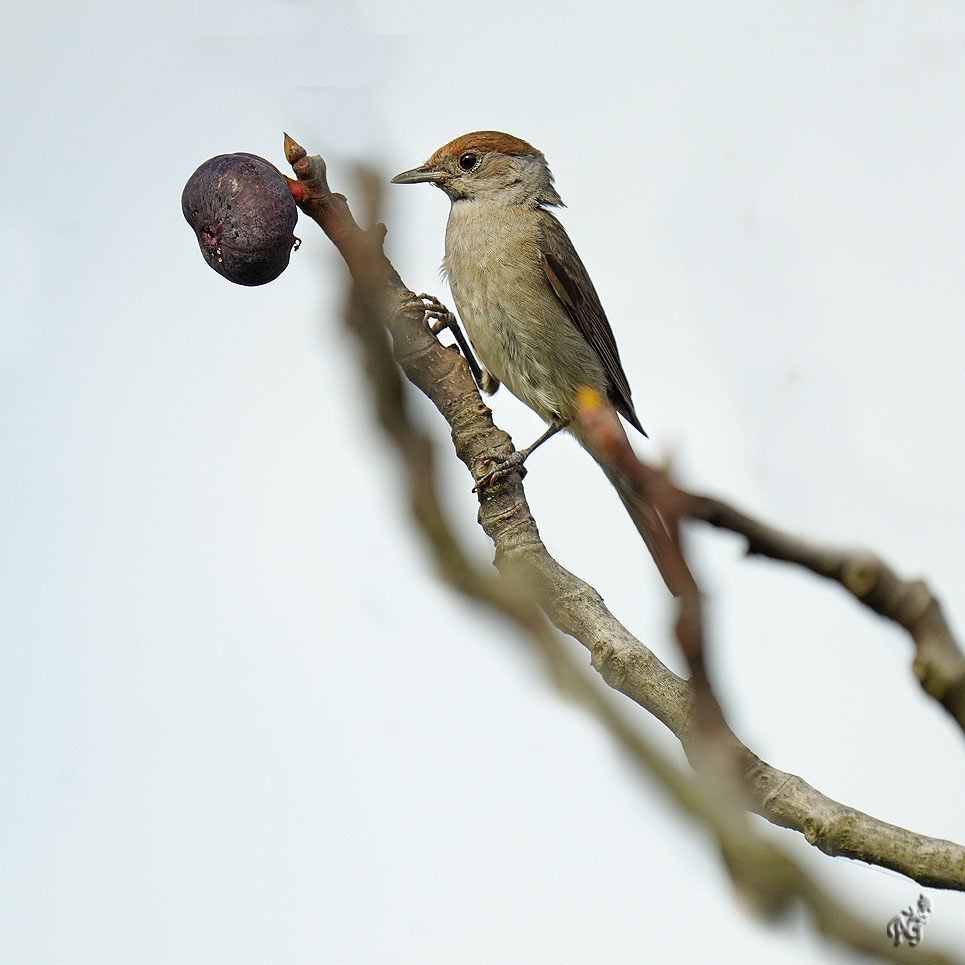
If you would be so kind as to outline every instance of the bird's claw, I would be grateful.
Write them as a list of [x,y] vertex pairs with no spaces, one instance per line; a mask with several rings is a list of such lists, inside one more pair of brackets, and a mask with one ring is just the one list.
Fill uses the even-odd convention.
[[[455,315],[434,295],[421,293],[403,303],[403,310],[414,312],[421,311],[425,322],[430,327],[430,331],[437,336],[445,329],[449,329],[453,334],[460,350],[465,358],[476,386],[483,391],[494,392],[499,383],[491,378],[486,382],[486,375],[480,367],[467,340],[460,329]],[[491,385],[495,381],[495,388]]]
[[431,332],[436,335],[446,328],[453,328],[456,324],[455,316],[436,296],[425,293],[421,293],[406,302],[403,307],[408,311],[422,311],[426,322],[434,320],[430,325]]
[[495,481],[517,471],[520,473],[521,479],[526,471],[524,465],[527,453],[517,450],[506,459],[495,463],[484,475],[477,480],[471,492],[477,492],[492,485]]

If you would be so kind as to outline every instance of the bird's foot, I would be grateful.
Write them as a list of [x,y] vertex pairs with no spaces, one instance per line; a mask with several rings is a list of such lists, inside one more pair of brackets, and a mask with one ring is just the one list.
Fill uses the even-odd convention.
[[454,315],[436,296],[425,293],[421,293],[406,302],[403,307],[407,310],[422,311],[426,322],[434,334],[438,335],[442,330],[454,327],[457,323]]
[[484,475],[477,480],[471,492],[477,492],[492,485],[497,480],[518,471],[521,477],[526,473],[524,463],[530,452],[526,450],[517,450],[504,460],[496,462]]
[[468,343],[460,328],[455,315],[434,295],[422,293],[402,304],[405,311],[422,311],[426,322],[434,335],[438,336],[443,330],[448,329],[452,332],[461,351],[466,360],[475,383],[480,390],[492,394],[498,386],[498,382],[481,369]]
[[526,471],[523,464],[532,453],[549,439],[566,427],[567,422],[561,419],[555,419],[536,441],[526,448],[513,452],[508,458],[495,464],[487,473],[478,480],[472,491],[476,493],[479,489],[490,486],[494,481],[518,470],[522,479]]

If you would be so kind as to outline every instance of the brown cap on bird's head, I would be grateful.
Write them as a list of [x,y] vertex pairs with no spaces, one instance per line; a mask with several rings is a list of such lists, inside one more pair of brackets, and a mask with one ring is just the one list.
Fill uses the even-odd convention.
[[458,157],[467,152],[485,153],[491,151],[497,151],[504,154],[537,157],[541,156],[541,152],[523,139],[498,131],[477,131],[460,136],[438,149],[429,159],[428,164],[433,165],[445,157]]

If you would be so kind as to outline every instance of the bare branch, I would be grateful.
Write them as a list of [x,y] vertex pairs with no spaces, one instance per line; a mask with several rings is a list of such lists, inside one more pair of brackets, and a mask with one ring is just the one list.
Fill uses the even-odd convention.
[[[801,831],[809,842],[828,854],[845,856],[889,867],[915,878],[922,884],[937,884],[918,875],[927,857],[936,859],[953,882],[943,886],[963,888],[963,848],[950,842],[937,841],[882,822],[832,801],[797,777],[778,771],[752,754],[729,730],[712,690],[705,663],[699,592],[694,583],[679,599],[677,636],[691,672],[691,714],[698,726],[680,732],[671,721],[665,721],[678,736],[692,760],[698,751],[701,732],[715,742],[714,753],[725,753],[719,745],[720,729],[726,729],[732,751],[740,758],[745,783],[752,793],[753,809],[776,824]],[[756,522],[719,501],[693,495],[674,485],[666,469],[655,469],[639,461],[623,433],[613,431],[610,423],[615,416],[591,397],[584,398],[579,417],[599,456],[618,467],[667,520],[677,551],[681,552],[677,522],[683,517],[700,518],[747,536],[753,551],[802,564],[826,576],[851,573],[855,560],[867,560],[867,556],[852,558],[816,548]],[[616,655],[617,672],[608,682],[643,705],[644,695],[635,695],[626,683],[622,659]],[[888,615],[902,623],[909,611],[892,608]],[[874,586],[849,587],[864,602],[868,602],[861,592]],[[949,633],[949,645],[957,652]]]
[[[753,832],[733,794],[723,803],[716,792],[716,784],[696,779],[670,762],[628,722],[625,714],[604,698],[569,654],[531,598],[506,581],[475,566],[462,549],[439,501],[431,440],[408,419],[405,388],[385,339],[386,304],[380,233],[367,232],[360,250],[362,263],[356,265],[347,321],[361,345],[381,427],[398,452],[406,475],[414,519],[434,555],[440,575],[456,589],[486,605],[516,625],[537,648],[558,681],[601,719],[636,766],[655,776],[677,804],[711,828],[736,888],[764,916],[777,919],[795,901],[807,907],[819,932],[845,946],[897,962],[947,963],[952,960],[938,950],[910,957],[908,949],[895,947],[884,941],[880,929],[865,924],[824,891],[778,848]],[[370,208],[377,209],[377,186],[370,181]],[[724,725],[720,710],[713,723],[715,736]],[[682,612],[694,603],[682,603]]]
[[[695,750],[691,689],[611,615],[594,589],[558,564],[544,548],[517,476],[511,475],[479,490],[479,522],[494,544],[496,567],[514,583],[527,587],[551,621],[590,650],[592,664],[610,686],[631,698],[671,728],[689,754]],[[286,139],[286,151],[298,179],[292,193],[302,210],[320,224],[344,257],[354,277],[377,278],[376,287],[381,286],[394,353],[407,378],[431,399],[451,426],[454,449],[478,482],[495,455],[503,458],[513,450],[508,435],[494,426],[489,409],[483,403],[462,357],[438,344],[420,313],[403,309],[413,297],[381,251],[382,227],[377,231],[378,253],[369,257],[364,233],[352,217],[344,198],[329,191],[321,158],[308,158],[303,149]],[[927,886],[965,890],[965,847],[904,830],[830,800],[801,779],[767,765],[731,735],[753,809],[775,824],[800,831],[810,843],[829,854],[846,856],[893,869]],[[476,593],[477,574],[466,569],[456,580],[463,592]],[[427,473],[432,458],[424,456]]]
[[903,580],[878,556],[865,552],[846,552],[800,539],[757,521],[719,500],[677,489],[676,496],[682,502],[681,514],[739,534],[747,540],[747,553],[796,564],[816,574],[837,582],[865,606],[902,627],[909,633],[916,648],[912,669],[926,693],[940,703],[965,733],[965,658],[945,619],[938,600],[922,580]]

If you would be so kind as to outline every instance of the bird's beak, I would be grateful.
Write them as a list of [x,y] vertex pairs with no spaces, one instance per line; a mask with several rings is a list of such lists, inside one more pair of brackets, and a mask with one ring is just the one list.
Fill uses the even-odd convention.
[[433,168],[426,164],[422,166],[405,171],[397,175],[391,179],[391,183],[402,184],[423,183],[421,182],[437,183],[447,177],[447,173]]

